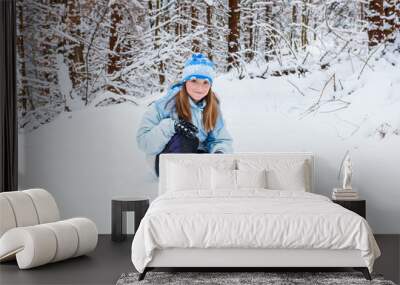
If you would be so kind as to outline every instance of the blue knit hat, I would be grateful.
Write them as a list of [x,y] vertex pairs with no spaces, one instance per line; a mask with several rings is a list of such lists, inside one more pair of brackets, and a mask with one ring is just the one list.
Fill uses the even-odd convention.
[[210,60],[204,55],[200,53],[196,53],[191,56],[191,58],[187,60],[184,66],[182,78],[182,82],[193,79],[193,78],[200,79],[204,79],[208,80],[211,85],[216,74],[215,70],[214,63]]

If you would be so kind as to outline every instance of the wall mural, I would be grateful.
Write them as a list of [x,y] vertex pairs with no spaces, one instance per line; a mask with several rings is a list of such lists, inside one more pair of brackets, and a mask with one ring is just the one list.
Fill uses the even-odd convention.
[[[394,89],[399,86],[399,76],[393,76],[393,69],[399,70],[399,47],[395,42],[399,29],[400,5],[398,0],[370,1],[369,5],[362,1],[246,1],[213,1],[157,0],[145,1],[123,0],[22,0],[17,2],[18,30],[18,87],[19,127],[25,131],[33,130],[51,121],[63,112],[70,112],[90,106],[98,107],[122,103],[140,104],[140,99],[152,94],[163,93],[171,84],[179,79],[185,59],[193,52],[202,52],[215,62],[219,74],[231,74],[229,81],[235,80],[247,84],[247,79],[259,80],[258,86],[264,85],[272,93],[278,94],[284,86],[286,95],[294,92],[299,98],[285,98],[288,112],[295,112],[298,118],[323,113],[351,110],[355,118],[337,118],[338,128],[342,125],[348,130],[345,135],[338,131],[338,136],[348,136],[356,133],[372,114],[363,111],[365,105],[381,104],[380,94],[371,94],[370,80],[390,77],[385,94],[388,105],[398,102]],[[399,117],[375,118],[370,134],[383,138],[388,135],[400,135]],[[361,90],[365,99],[360,105],[351,98]],[[247,97],[246,93],[235,96]],[[376,86],[382,83],[376,80]]]

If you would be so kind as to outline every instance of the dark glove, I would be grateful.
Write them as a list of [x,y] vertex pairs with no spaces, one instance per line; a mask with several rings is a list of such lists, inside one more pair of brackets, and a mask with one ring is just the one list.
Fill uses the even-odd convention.
[[192,138],[196,138],[196,134],[198,133],[198,128],[191,123],[181,119],[178,121],[176,121],[174,126],[175,128],[176,133],[184,135],[185,137]]

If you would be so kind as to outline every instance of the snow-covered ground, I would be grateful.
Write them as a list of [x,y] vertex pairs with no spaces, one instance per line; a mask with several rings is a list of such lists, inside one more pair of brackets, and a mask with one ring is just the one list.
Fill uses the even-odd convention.
[[[273,152],[312,151],[316,158],[316,192],[329,196],[332,188],[338,186],[337,174],[340,162],[346,150],[350,150],[354,168],[353,185],[367,201],[367,218],[375,233],[400,233],[400,192],[399,188],[400,142],[400,66],[391,64],[398,59],[389,57],[370,58],[367,64],[353,56],[339,58],[326,70],[312,69],[303,76],[295,74],[278,77],[236,79],[233,74],[223,74],[216,79],[214,89],[219,96],[227,126],[234,140],[235,152]],[[141,118],[149,103],[163,94],[156,94],[137,101],[138,106],[130,102],[102,107],[93,107],[110,96],[119,99],[118,95],[105,93],[94,101],[90,107],[69,113],[63,113],[53,121],[31,132],[20,135],[19,183],[21,189],[29,187],[44,187],[53,193],[59,205],[63,217],[84,216],[91,218],[95,221],[101,233],[110,233],[111,197],[119,195],[146,195],[154,199],[157,193],[157,180],[148,168],[144,155],[137,147],[135,136]],[[248,74],[260,75],[265,68],[254,65],[248,67]]]

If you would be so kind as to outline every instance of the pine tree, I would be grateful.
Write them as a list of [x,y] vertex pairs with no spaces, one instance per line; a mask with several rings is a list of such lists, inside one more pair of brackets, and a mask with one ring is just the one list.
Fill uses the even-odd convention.
[[124,9],[117,3],[113,3],[111,6],[111,21],[109,41],[109,47],[110,52],[108,56],[109,60],[108,67],[108,74],[113,74],[121,69],[121,66],[119,65],[121,49],[121,45],[117,42],[119,41],[118,34],[119,27],[122,23],[123,15],[122,17],[121,9]]
[[304,0],[302,1],[302,5],[301,24],[302,22],[301,31],[301,45],[303,49],[305,49],[309,42],[308,37],[307,29],[309,22],[309,18],[310,10],[308,6],[309,2],[309,0]]
[[395,8],[396,14],[396,27],[397,33],[398,35],[396,36],[399,36],[400,32],[400,0],[396,0],[396,4]]
[[267,2],[269,3],[265,3],[265,15],[264,17],[266,25],[265,34],[264,58],[266,62],[270,61],[275,53],[276,38],[275,37],[275,25],[274,21],[273,8],[275,4],[272,2]]
[[229,29],[228,44],[228,56],[227,61],[228,65],[227,68],[228,72],[233,67],[238,67],[239,63],[238,61],[239,43],[239,28],[238,28],[240,17],[239,0],[229,0],[229,16],[228,25]]
[[199,20],[198,17],[198,12],[195,4],[193,3],[192,2],[191,9],[191,31],[192,35],[194,35],[192,42],[192,50],[195,54],[196,53],[200,52],[200,41],[197,35],[196,36],[197,28],[197,24]]
[[370,0],[369,5],[368,17],[369,23],[370,23],[368,28],[369,46],[371,47],[375,46],[383,41],[384,37],[384,33],[383,28],[384,21],[383,17],[384,13],[383,0]]
[[209,4],[207,4],[207,12],[206,10],[207,16],[207,36],[208,48],[207,53],[210,60],[214,59],[213,58],[213,39],[212,41],[213,33],[213,6]]
[[18,69],[17,70],[18,74],[17,78],[18,82],[17,84],[18,88],[18,101],[24,115],[26,111],[34,109],[34,105],[27,86],[26,76],[27,78],[26,66],[25,47],[24,42],[25,22],[23,5],[19,0],[16,4],[16,8],[18,21],[17,34],[16,40],[17,54],[17,65]]
[[296,50],[297,50],[297,45],[296,40],[298,36],[297,33],[298,14],[298,10],[296,1],[293,1],[293,3],[291,3],[292,6],[290,32],[290,42],[292,47]]
[[241,31],[240,33],[242,37],[244,44],[244,55],[246,59],[247,62],[251,62],[253,60],[254,56],[254,33],[253,20],[254,22],[253,16],[254,12],[252,11],[254,10],[252,1],[247,1],[249,2],[242,3],[241,6],[241,15],[240,19],[241,23],[240,25],[241,27]]
[[396,26],[396,0],[384,0],[383,4],[384,12],[383,19],[384,17],[384,22],[383,31],[385,38],[386,41],[390,42],[394,42],[395,38]]
[[80,7],[79,0],[66,0],[66,14],[65,21],[66,31],[70,36],[73,40],[66,39],[62,41],[62,44],[65,44],[68,48],[65,49],[66,56],[68,59],[70,78],[73,84],[73,88],[78,89],[79,86],[82,80],[82,72],[84,64],[83,53],[84,46],[81,41],[82,36],[81,29],[81,24]]

